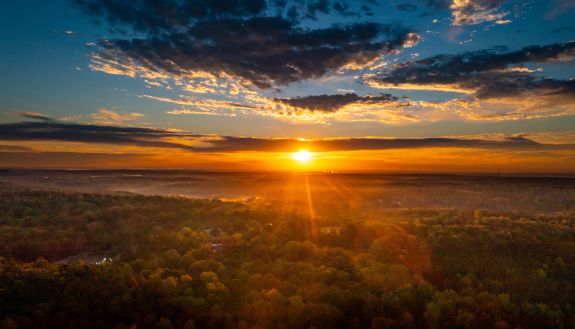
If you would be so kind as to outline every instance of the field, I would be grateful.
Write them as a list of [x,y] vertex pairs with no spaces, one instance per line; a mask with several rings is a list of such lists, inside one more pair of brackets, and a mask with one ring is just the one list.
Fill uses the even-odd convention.
[[575,328],[575,178],[568,176],[395,175],[316,173],[299,174],[209,173],[182,171],[22,171],[7,170],[0,173],[0,328]]

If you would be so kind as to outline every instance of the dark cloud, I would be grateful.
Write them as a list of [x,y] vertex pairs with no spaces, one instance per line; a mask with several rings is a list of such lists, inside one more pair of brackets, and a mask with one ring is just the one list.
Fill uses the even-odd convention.
[[[298,27],[288,20],[277,17],[258,17],[245,20],[241,19],[213,20],[197,23],[185,32],[176,32],[146,39],[120,40],[108,40],[102,43],[103,53],[101,57],[128,62],[135,61],[149,69],[179,76],[186,76],[191,72],[204,71],[217,75],[224,73],[244,79],[261,88],[265,88],[318,77],[349,64],[365,64],[378,57],[400,48],[413,37],[408,30],[392,26],[373,23],[364,23],[310,30]],[[379,40],[381,36],[385,37],[384,41]]]
[[467,86],[478,88],[474,95],[478,98],[483,99],[509,97],[519,97],[532,94],[539,94],[542,96],[561,96],[571,98],[575,101],[575,80],[560,80],[548,78],[539,78],[530,73],[520,73],[511,72],[507,73],[495,74],[492,73],[480,75],[467,82]]
[[243,18],[273,16],[277,15],[295,20],[304,19],[316,19],[318,14],[337,13],[345,16],[354,15],[359,15],[377,5],[377,1],[369,0],[357,1],[361,4],[358,9],[350,5],[350,1],[340,0],[131,0],[72,0],[72,2],[86,14],[97,19],[103,20],[113,25],[126,27],[142,32],[160,33],[188,27],[199,21],[218,19]]
[[[304,148],[318,152],[368,150],[409,149],[437,147],[448,148],[468,148],[518,150],[534,150],[573,149],[575,145],[541,144],[520,136],[507,138],[503,140],[443,138],[402,139],[370,138],[350,138],[307,140],[291,139],[257,138],[225,136],[199,135],[188,132],[176,132],[159,129],[127,127],[50,123],[43,122],[39,123],[24,122],[12,124],[0,124],[0,140],[21,141],[54,141],[77,142],[97,144],[126,145],[158,148],[179,149],[191,152],[232,152],[251,151],[290,152]],[[189,142],[201,141],[205,146],[190,146]],[[178,144],[177,139],[188,142],[187,144]]]
[[452,86],[456,88],[472,90],[478,98],[493,98],[511,96],[519,96],[523,93],[541,92],[556,95],[562,94],[569,95],[575,95],[575,80],[559,80],[539,77],[533,72],[521,66],[528,63],[541,63],[557,61],[572,61],[575,57],[575,42],[569,43],[560,43],[543,46],[529,46],[516,51],[506,52],[502,49],[495,49],[475,51],[452,55],[439,55],[420,60],[399,64],[387,72],[383,72],[370,80],[382,85],[397,86],[405,85],[427,87],[434,90],[436,86]]
[[130,127],[107,126],[72,124],[49,122],[23,122],[21,123],[0,124],[0,140],[19,141],[41,141],[45,140],[73,142],[92,143],[122,145],[131,145],[145,147],[150,147],[192,149],[184,145],[163,140],[161,139],[172,137],[195,137],[190,134],[185,134],[157,129]]
[[354,93],[347,93],[349,94],[327,95],[318,95],[285,99],[277,98],[273,101],[300,109],[311,111],[327,112],[325,113],[335,112],[347,105],[354,104],[374,104],[398,101],[398,98],[389,94],[384,94],[377,96],[367,96],[361,97]]
[[300,149],[306,149],[319,152],[344,151],[373,150],[408,149],[427,148],[466,148],[489,149],[522,150],[533,150],[573,148],[575,145],[557,145],[541,144],[520,136],[515,137],[509,137],[503,140],[467,139],[449,138],[433,138],[407,139],[395,138],[391,139],[379,138],[354,138],[322,139],[309,141],[293,139],[271,139],[261,138],[227,137],[212,141],[213,146],[208,149],[214,152],[257,151],[284,151],[288,152]]
[[15,112],[13,113],[17,115],[25,118],[32,119],[49,122],[54,121],[54,119],[50,116],[42,113],[36,112]]
[[[99,58],[106,60],[141,66],[153,71],[184,77],[193,72],[207,72],[217,75],[224,73],[248,81],[261,88],[283,85],[293,82],[318,77],[349,64],[360,65],[419,40],[417,36],[408,29],[397,25],[374,23],[361,23],[318,28],[307,28],[294,18],[302,15],[295,13],[292,17],[270,16],[266,8],[273,6],[288,6],[289,1],[271,1],[267,3],[253,0],[219,1],[165,1],[76,0],[77,4],[91,15],[105,18],[108,22],[124,24],[137,31],[144,31],[144,38],[101,40]],[[344,13],[350,10],[344,1],[305,1],[303,6],[307,16],[334,11]],[[200,6],[196,11],[180,11],[180,6]]]
[[103,19],[111,24],[127,26],[137,31],[153,32],[170,31],[180,28],[184,28],[193,22],[203,19],[233,17],[247,17],[261,14],[266,8],[266,0],[190,0],[186,1],[170,0],[73,0],[73,3],[88,15]]

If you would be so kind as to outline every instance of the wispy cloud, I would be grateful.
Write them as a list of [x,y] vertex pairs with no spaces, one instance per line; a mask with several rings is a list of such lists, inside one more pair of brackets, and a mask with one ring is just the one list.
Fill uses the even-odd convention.
[[134,112],[122,113],[111,109],[105,108],[100,108],[94,113],[90,114],[90,121],[95,124],[108,125],[121,125],[130,124],[141,121],[145,116],[144,114],[138,112]]
[[49,122],[54,121],[56,120],[51,116],[43,113],[37,112],[29,112],[23,111],[25,112],[13,112],[13,114],[20,116],[24,118],[32,119],[37,120]]

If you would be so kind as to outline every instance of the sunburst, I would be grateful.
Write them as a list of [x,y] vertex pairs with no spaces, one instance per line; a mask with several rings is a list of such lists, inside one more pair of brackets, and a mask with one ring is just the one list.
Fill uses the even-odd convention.
[[306,150],[301,150],[292,154],[292,159],[298,162],[302,163],[306,163],[310,161],[313,157],[313,153]]

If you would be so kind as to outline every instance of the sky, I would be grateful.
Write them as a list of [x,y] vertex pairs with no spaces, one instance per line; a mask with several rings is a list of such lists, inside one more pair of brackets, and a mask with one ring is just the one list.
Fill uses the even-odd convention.
[[[315,171],[575,173],[575,2],[571,0],[390,0],[70,0],[34,1],[1,1],[0,11],[0,167],[93,168],[186,168],[208,170],[294,170]],[[312,153],[309,161],[299,161],[292,154],[304,149]]]

